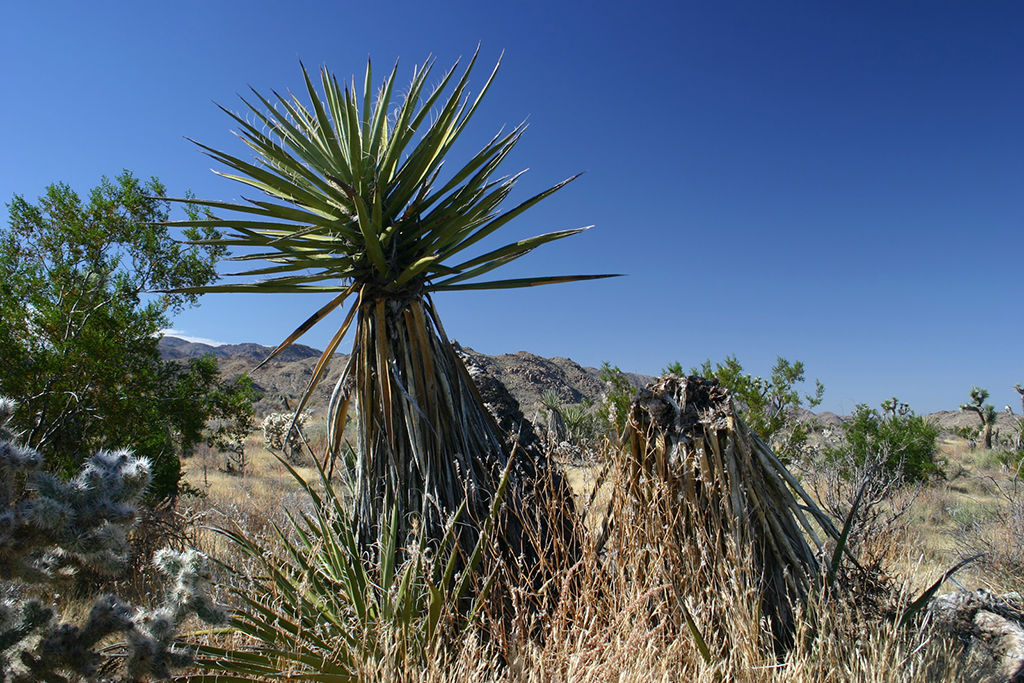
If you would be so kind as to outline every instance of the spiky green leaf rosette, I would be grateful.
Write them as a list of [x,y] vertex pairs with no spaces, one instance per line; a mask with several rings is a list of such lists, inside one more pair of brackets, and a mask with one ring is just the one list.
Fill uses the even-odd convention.
[[[377,91],[368,65],[362,89],[341,83],[325,68],[320,71],[319,90],[303,67],[307,101],[275,94],[275,102],[255,92],[244,115],[227,112],[239,126],[237,135],[255,152],[255,163],[199,145],[229,170],[219,173],[260,192],[243,203],[189,200],[207,209],[208,216],[177,225],[225,229],[233,233],[215,243],[240,250],[233,259],[270,263],[236,274],[251,280],[241,284],[221,284],[187,291],[206,292],[333,293],[333,299],[310,317],[273,352],[271,359],[329,314],[349,302],[347,314],[319,360],[296,414],[300,413],[344,337],[353,330],[353,350],[330,403],[330,451],[338,454],[351,399],[357,403],[359,437],[355,512],[361,545],[379,548],[383,510],[401,509],[399,537],[405,539],[415,525],[438,540],[448,518],[466,501],[470,529],[486,518],[497,480],[511,453],[445,334],[430,295],[440,291],[515,288],[608,277],[604,275],[579,275],[479,281],[481,277],[543,245],[585,230],[563,230],[521,240],[478,255],[466,254],[503,226],[570,182],[573,177],[503,212],[498,209],[511,192],[518,176],[498,177],[496,171],[525,131],[523,125],[497,135],[464,165],[448,174],[442,166],[492,83],[497,66],[474,99],[466,91],[476,55],[459,78],[453,66],[432,91],[426,90],[432,63],[417,69],[407,91],[393,99],[397,64]],[[523,462],[517,482],[532,476],[535,463]],[[471,534],[464,540],[467,551],[475,545]]]

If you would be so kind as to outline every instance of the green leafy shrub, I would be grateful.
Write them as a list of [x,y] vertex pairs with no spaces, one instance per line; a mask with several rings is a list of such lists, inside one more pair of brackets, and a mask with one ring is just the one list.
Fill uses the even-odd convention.
[[[859,466],[875,463],[891,473],[898,473],[908,481],[920,481],[934,474],[942,474],[934,458],[939,427],[924,417],[914,414],[909,408],[892,410],[888,401],[883,406],[883,414],[862,403],[857,406],[850,421],[843,426],[843,439],[838,444],[826,446],[824,450],[825,459],[832,461],[850,461]],[[904,405],[893,399],[895,406]]]
[[967,440],[974,440],[980,435],[980,427],[967,425],[965,426],[961,426],[953,427],[949,430],[951,434]]
[[[152,502],[177,495],[181,474],[179,458],[214,436],[205,428],[211,419],[226,423],[251,412],[251,385],[245,379],[238,385],[221,380],[213,357],[180,363],[161,360],[158,344],[161,330],[170,326],[170,316],[197,301],[197,294],[165,291],[215,281],[215,263],[226,251],[215,245],[183,245],[175,241],[165,224],[170,215],[164,188],[155,178],[143,183],[127,171],[112,181],[105,179],[84,199],[65,184],[50,185],[35,204],[16,195],[9,205],[9,222],[0,232],[0,394],[20,398],[21,407],[13,419],[24,443],[44,456],[47,468],[65,478],[73,477],[83,465],[85,456],[98,450],[128,448],[150,460],[152,481],[146,495]],[[215,229],[186,229],[184,234],[191,239],[217,237]]]
[[624,432],[631,402],[636,392],[636,388],[625,374],[617,366],[613,366],[607,361],[603,361],[599,376],[601,380],[605,382],[606,387],[598,413],[599,420],[610,433],[617,440]]

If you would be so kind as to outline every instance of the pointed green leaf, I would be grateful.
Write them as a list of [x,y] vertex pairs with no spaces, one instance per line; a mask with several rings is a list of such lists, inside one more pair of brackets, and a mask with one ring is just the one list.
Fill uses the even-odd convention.
[[623,274],[603,274],[597,275],[555,276],[504,280],[476,283],[445,285],[445,281],[427,287],[427,291],[455,291],[520,288],[563,283],[610,278],[623,276]]

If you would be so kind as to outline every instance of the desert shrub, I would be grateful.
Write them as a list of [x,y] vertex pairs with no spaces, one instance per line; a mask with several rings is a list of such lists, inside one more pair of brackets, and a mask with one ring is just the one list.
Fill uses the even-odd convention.
[[921,481],[934,474],[941,474],[941,469],[934,460],[938,430],[936,425],[924,417],[916,415],[908,409],[903,411],[889,411],[884,414],[861,403],[856,408],[850,421],[843,425],[843,438],[838,444],[826,446],[823,450],[824,460],[836,463],[848,463],[859,467],[874,463],[890,475],[898,475],[908,481]]
[[636,388],[625,374],[617,366],[613,366],[607,361],[603,361],[600,371],[600,379],[605,382],[606,387],[597,414],[602,427],[610,433],[616,440],[624,431],[626,425],[630,404],[636,392]]
[[976,511],[971,516],[955,509],[952,514],[957,525],[953,533],[956,547],[965,556],[981,555],[972,569],[999,591],[1024,591],[1024,491],[1018,481],[1000,484],[998,503]]
[[[146,496],[152,501],[179,494],[180,458],[212,436],[205,426],[212,419],[231,421],[251,412],[252,387],[246,378],[235,384],[221,378],[213,357],[179,362],[162,360],[158,346],[160,330],[169,327],[169,316],[197,302],[197,294],[166,290],[208,284],[216,279],[215,262],[226,253],[222,246],[177,243],[165,223],[170,216],[164,188],[156,179],[142,182],[126,171],[113,181],[105,179],[84,199],[64,184],[51,185],[35,205],[16,195],[9,205],[9,221],[0,232],[0,393],[19,398],[22,405],[13,419],[24,443],[44,456],[47,468],[69,479],[80,470],[86,456],[100,449],[130,448],[151,461],[152,482]],[[216,237],[217,231],[187,228],[184,233],[190,239]]]
[[969,441],[974,440],[980,435],[980,427],[976,425],[966,425],[964,426],[958,426],[949,428],[949,433]]
[[132,681],[150,677],[168,678],[171,668],[187,665],[192,657],[173,643],[178,625],[193,612],[208,623],[222,622],[226,616],[206,595],[210,580],[205,557],[196,551],[177,552],[166,548],[156,553],[153,563],[171,585],[162,604],[154,609],[137,609],[116,595],[92,596],[92,605],[82,623],[61,622],[49,602],[68,591],[57,590],[83,568],[107,576],[123,571],[129,560],[127,533],[137,518],[139,500],[151,480],[149,461],[125,451],[99,452],[88,458],[77,476],[68,482],[42,470],[43,460],[35,450],[17,445],[7,426],[14,409],[13,402],[0,398],[0,581],[8,598],[0,602],[0,681],[15,683],[42,681],[53,683],[109,677],[119,660],[102,655],[96,648],[117,633],[124,639],[123,680]]
[[[876,460],[858,461],[850,450],[834,450],[830,459],[819,459],[809,463],[801,478],[833,520],[850,522],[845,549],[858,562],[841,565],[837,578],[846,596],[864,608],[880,613],[892,611],[899,585],[894,581],[895,567],[902,561],[910,530],[912,508],[923,488],[922,482],[909,483],[902,470],[886,468]],[[821,436],[828,445],[835,446],[834,433],[826,429]]]

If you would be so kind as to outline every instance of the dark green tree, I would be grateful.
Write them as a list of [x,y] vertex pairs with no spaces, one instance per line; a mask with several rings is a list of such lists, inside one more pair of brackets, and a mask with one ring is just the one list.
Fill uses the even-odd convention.
[[[82,454],[102,449],[128,448],[152,461],[153,484],[149,494],[155,499],[176,494],[180,475],[179,457],[204,440],[216,437],[205,430],[210,418],[234,419],[252,410],[247,380],[235,387],[222,382],[212,359],[200,359],[184,365],[162,361],[157,347],[160,330],[169,325],[169,315],[197,302],[195,293],[148,294],[155,291],[208,284],[216,279],[215,265],[224,248],[213,246],[185,246],[175,242],[164,223],[170,218],[163,186],[155,178],[143,183],[127,171],[112,181],[105,178],[84,200],[66,184],[51,185],[35,205],[16,195],[9,205],[9,224],[0,230],[0,390],[22,405],[12,424],[24,444],[42,453],[50,468],[69,477],[82,467]],[[217,237],[215,231],[192,229],[184,235],[191,240]]]
[[[807,427],[795,419],[795,410],[802,407],[805,401],[808,408],[814,408],[822,402],[824,387],[820,381],[815,380],[815,393],[802,396],[795,386],[805,381],[804,364],[800,361],[791,362],[779,356],[769,379],[745,373],[742,365],[735,356],[728,356],[723,363],[717,363],[713,366],[709,359],[700,366],[691,368],[688,374],[716,380],[729,390],[745,422],[784,459],[795,457],[807,439],[808,433]],[[676,361],[663,370],[664,374],[684,375],[681,364]]]

